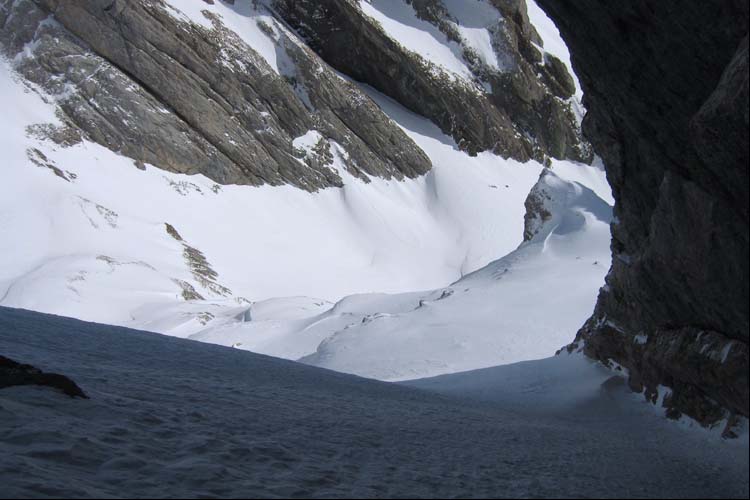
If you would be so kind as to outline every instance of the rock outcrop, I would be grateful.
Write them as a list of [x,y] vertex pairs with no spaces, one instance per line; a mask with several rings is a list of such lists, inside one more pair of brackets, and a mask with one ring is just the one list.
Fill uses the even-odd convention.
[[[542,161],[548,156],[585,161],[591,161],[590,147],[583,142],[569,100],[575,92],[575,85],[564,64],[550,54],[539,50],[542,41],[529,22],[525,0],[492,0],[491,5],[480,2],[461,5],[460,12],[453,11],[441,0],[404,0],[420,20],[432,24],[446,46],[459,53],[471,74],[459,76],[427,59],[404,41],[393,38],[381,24],[362,10],[362,0],[273,0],[273,6],[322,58],[338,70],[377,89],[413,111],[429,118],[454,139],[460,148],[472,154],[486,150],[522,161],[532,158]],[[480,53],[462,36],[460,15],[470,16],[473,23],[485,12],[480,27],[486,29],[494,52],[491,57]],[[402,12],[394,4],[403,0],[379,3],[382,8],[394,9],[395,16]]]
[[581,230],[587,223],[583,212],[587,213],[605,224],[610,224],[612,220],[612,208],[595,193],[581,184],[565,180],[558,176],[552,168],[544,168],[540,174],[538,181],[532,188],[525,201],[526,212],[524,216],[524,242],[544,242],[551,233],[566,234]]
[[748,416],[748,4],[746,0],[716,0],[682,3],[643,0],[628,2],[538,0],[556,22],[572,53],[573,63],[584,90],[587,113],[583,124],[584,132],[604,161],[616,200],[616,221],[612,226],[613,265],[592,318],[585,324],[572,347],[606,363],[617,363],[628,370],[631,386],[656,403],[661,395],[670,416],[688,415],[709,426],[727,416]]
[[62,375],[44,372],[30,365],[22,364],[16,362],[10,359],[0,356],[0,389],[16,386],[34,385],[50,387],[56,389],[73,398],[79,397],[88,400],[88,396],[80,389],[77,384],[67,377]]
[[205,10],[203,24],[187,19],[162,0],[123,0],[0,0],[0,50],[15,61],[16,70],[56,99],[64,119],[82,130],[90,139],[142,162],[180,173],[201,173],[222,184],[290,184],[309,190],[342,184],[339,174],[326,163],[311,161],[293,145],[295,139],[315,130],[322,136],[322,148],[340,150],[348,172],[367,181],[367,175],[399,178],[420,176],[432,167],[428,158],[359,88],[339,77],[279,22],[264,14],[263,6],[254,11],[256,26],[278,53],[276,68],[235,32],[227,29],[220,17]]
[[[147,163],[176,173],[203,174],[220,184],[290,184],[310,191],[343,184],[339,171],[332,166],[337,157],[349,173],[366,181],[371,176],[400,179],[422,175],[432,167],[428,157],[360,88],[332,69],[369,84],[438,124],[471,154],[487,150],[523,161],[551,157],[588,161],[592,158],[570,104],[576,86],[562,63],[539,48],[541,41],[527,18],[525,1],[492,0],[493,17],[486,22],[496,63],[490,64],[461,36],[458,21],[441,0],[409,0],[405,5],[454,45],[469,74],[459,78],[434,65],[389,36],[380,25],[361,11],[359,0],[206,2],[188,7],[189,16],[180,11],[181,4],[158,0],[0,0],[0,53],[12,59],[16,70],[57,102],[64,127],[57,131],[42,123],[33,132],[67,145],[84,137],[134,159],[140,169]],[[319,139],[314,155],[295,146],[295,141],[314,133]],[[240,30],[210,8],[219,4],[244,24]]]

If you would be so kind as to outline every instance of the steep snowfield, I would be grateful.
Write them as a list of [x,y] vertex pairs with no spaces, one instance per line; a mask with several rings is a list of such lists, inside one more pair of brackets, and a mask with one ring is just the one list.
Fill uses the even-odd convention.
[[[0,304],[133,327],[237,347],[382,379],[398,380],[545,357],[570,340],[590,312],[609,263],[607,219],[590,217],[577,230],[531,249],[514,251],[523,233],[524,200],[537,179],[542,166],[505,161],[487,152],[471,159],[432,124],[368,88],[371,95],[435,161],[434,170],[422,179],[404,182],[373,180],[369,185],[347,176],[347,186],[311,194],[292,188],[218,186],[203,177],[170,174],[150,166],[142,172],[131,161],[89,142],[66,149],[27,136],[24,127],[38,123],[56,123],[51,107],[15,80],[3,65],[1,100],[14,125],[0,138],[6,157],[0,205],[3,261],[0,265]],[[599,169],[557,161],[553,170],[564,179],[593,188],[603,200],[611,200],[603,173]],[[198,249],[218,275],[208,287],[193,271],[185,249]],[[513,268],[512,274],[464,283],[459,280],[497,257],[514,252],[487,268],[490,274]],[[35,150],[71,181],[29,162]],[[259,302],[277,309],[271,318],[258,313]],[[174,228],[184,242],[169,235],[165,223]],[[383,299],[371,292],[401,294]],[[190,300],[193,291],[207,300]],[[306,135],[298,140],[301,148],[308,142]],[[367,295],[341,299],[358,291]],[[450,300],[436,300],[450,292]]]
[[467,47],[473,49],[483,62],[493,69],[498,70],[503,70],[503,63],[498,59],[498,55],[492,45],[491,35],[489,29],[499,21],[502,17],[497,9],[484,0],[471,1],[459,0],[443,0],[444,5],[451,16],[457,21],[454,25]]
[[[57,122],[52,107],[13,78],[4,62],[0,66],[0,104],[7,117],[0,142],[4,153],[0,203],[3,261],[0,265],[0,296],[3,304],[63,313],[88,319],[118,323],[138,319],[134,304],[155,301],[168,304],[178,299],[181,291],[171,279],[187,281],[208,298],[214,298],[190,277],[183,255],[183,245],[166,233],[165,223],[171,224],[189,245],[203,252],[218,275],[218,281],[238,295],[252,300],[299,295],[332,299],[364,291],[395,292],[441,286],[512,250],[520,240],[523,228],[523,200],[538,176],[541,166],[499,161],[490,154],[471,159],[445,145],[453,160],[440,162],[432,173],[418,180],[402,182],[373,179],[369,184],[346,176],[347,187],[310,194],[291,187],[218,186],[203,177],[171,174],[147,165],[146,171],[137,170],[132,161],[89,142],[66,149],[27,136],[26,126]],[[134,305],[122,307],[116,317],[103,309],[108,293],[119,285],[130,293]],[[54,166],[77,176],[69,182],[45,168],[38,168],[27,159],[35,148]],[[118,261],[114,266],[98,257],[106,256]],[[44,282],[44,293],[30,291]]]
[[[535,162],[521,164],[486,153],[470,158],[433,124],[371,89],[364,88],[381,107],[431,157],[435,168],[423,178],[401,182],[372,179],[369,184],[348,175],[339,162],[346,152],[334,144],[333,153],[346,187],[311,194],[291,187],[218,186],[205,177],[172,174],[148,165],[141,171],[129,159],[89,142],[66,148],[38,138],[26,127],[59,123],[52,100],[16,79],[6,61],[0,61],[0,108],[5,113],[0,132],[2,180],[0,192],[0,305],[24,308],[222,344],[376,378],[402,380],[546,357],[571,339],[590,312],[609,265],[608,205],[613,201],[602,170],[566,162],[554,162],[556,215],[578,222],[557,227],[550,221],[547,236],[522,245],[524,202],[543,168]],[[278,60],[274,42],[257,24],[270,19],[262,4],[174,3],[174,14],[208,24],[201,11],[208,8],[259,51],[282,74],[289,61]],[[375,1],[361,5],[370,14],[429,40],[401,38],[414,48],[432,51],[434,42],[458,58],[436,28],[423,27],[408,4]],[[497,12],[482,0],[463,10],[453,1],[445,4],[470,39],[482,57],[489,58],[493,48],[481,45]],[[545,46],[560,52],[559,35],[552,29],[544,29]],[[301,149],[309,148],[320,134],[312,129],[294,142]]]
[[365,14],[376,20],[388,35],[405,47],[415,52],[431,63],[452,75],[471,81],[473,76],[462,56],[462,47],[457,43],[452,41],[433,24],[418,17],[413,6],[405,2],[389,0],[369,0],[358,3]]
[[[611,373],[577,356],[504,367],[491,371],[502,402],[485,403],[361,379],[237,350],[0,307],[0,353],[74,378],[92,399],[74,401],[50,389],[19,387],[0,390],[0,496],[5,497],[248,497],[634,497],[748,498],[748,436],[728,442],[675,426],[652,414],[648,404],[635,401],[610,380]],[[462,389],[471,396],[488,378],[462,375]],[[556,400],[557,414],[548,418],[533,410]],[[454,388],[449,377],[444,384],[429,380],[430,389]]]
[[[536,237],[502,258],[448,286],[426,291],[397,294],[361,294],[344,298],[332,305],[309,298],[302,311],[300,298],[291,303],[293,316],[287,318],[282,311],[287,300],[273,301],[278,312],[271,318],[256,313],[256,305],[248,307],[248,315],[234,309],[222,313],[206,328],[186,336],[190,338],[292,359],[336,370],[384,380],[403,380],[547,357],[572,339],[580,326],[590,314],[610,263],[609,240],[611,195],[602,170],[565,162],[556,162],[542,185],[550,199],[547,207],[554,216],[541,227]],[[436,169],[466,157],[445,144],[446,139],[429,122],[402,109],[391,101],[369,90],[372,96],[422,148],[440,161]],[[466,220],[481,220],[481,213],[465,213]],[[478,238],[492,230],[492,221],[487,228],[478,227]],[[167,331],[150,325],[142,325],[150,330]],[[495,188],[501,192],[506,189],[502,184]],[[467,190],[465,197],[476,197]]]
[[552,199],[547,203],[560,205],[551,211],[556,215],[544,224],[534,238],[503,258],[447,287],[428,292],[391,295],[371,294],[347,297],[332,306],[308,304],[306,318],[295,317],[291,319],[256,315],[252,306],[249,317],[233,317],[221,326],[211,327],[190,337],[196,339],[294,359],[301,357],[303,362],[336,370],[384,380],[401,380],[547,357],[568,341],[594,307],[597,292],[609,267],[609,234],[610,206],[581,184],[563,181],[553,173],[548,173],[542,184]]

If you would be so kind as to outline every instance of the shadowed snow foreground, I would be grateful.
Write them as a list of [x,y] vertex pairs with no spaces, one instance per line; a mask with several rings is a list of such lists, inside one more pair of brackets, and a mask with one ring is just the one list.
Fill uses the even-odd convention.
[[[601,388],[612,373],[576,356],[493,369],[492,384],[502,382],[505,399],[482,403],[349,376],[224,347],[17,310],[1,308],[0,313],[0,353],[70,376],[92,397],[89,401],[71,400],[51,390],[25,387],[0,390],[0,496],[308,496],[344,497],[349,496],[483,496],[603,496],[748,497],[748,450],[746,437],[730,442],[670,424],[616,389]],[[539,415],[545,401],[559,401],[551,417]],[[471,395],[472,375],[461,375],[464,390]],[[451,388],[450,376],[445,383],[429,381],[430,389]],[[490,391],[486,376],[478,385]]]

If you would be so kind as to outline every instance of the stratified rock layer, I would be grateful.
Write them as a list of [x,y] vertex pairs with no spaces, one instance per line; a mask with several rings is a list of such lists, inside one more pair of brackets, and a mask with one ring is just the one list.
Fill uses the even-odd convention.
[[574,66],[583,86],[588,114],[584,121],[584,132],[604,161],[616,200],[616,222],[612,227],[613,266],[600,295],[595,314],[580,331],[574,348],[581,345],[587,354],[606,363],[613,361],[629,369],[631,385],[655,402],[661,385],[671,389],[664,402],[671,417],[686,414],[708,425],[728,414],[748,416],[748,5],[747,0],[715,0],[683,3],[643,0],[628,2],[542,0],[538,1],[556,22],[571,50]]
[[500,18],[487,28],[496,54],[503,68],[493,68],[483,62],[476,52],[462,41],[455,19],[441,0],[403,0],[413,8],[417,17],[436,26],[450,42],[461,47],[461,56],[470,68],[473,78],[465,80],[436,65],[389,35],[380,24],[361,9],[360,0],[273,0],[274,7],[327,63],[358,81],[366,83],[412,110],[432,120],[464,150],[472,154],[487,150],[522,161],[534,158],[541,161],[549,156],[585,161],[591,161],[590,147],[582,142],[577,123],[568,100],[575,93],[575,83],[562,62],[538,49],[541,41],[528,19],[526,1],[492,0]]
[[83,130],[90,139],[137,160],[180,173],[201,173],[220,183],[291,185],[310,190],[342,184],[339,173],[322,163],[310,161],[293,146],[294,139],[313,131],[320,133],[327,147],[342,147],[348,172],[365,180],[370,175],[388,178],[416,177],[431,169],[431,161],[373,102],[354,85],[339,77],[273,18],[258,25],[275,46],[280,59],[289,63],[280,73],[238,35],[227,29],[219,17],[208,13],[212,27],[189,22],[160,0],[65,0],[0,0],[0,51],[12,58],[18,71],[57,100],[64,119]]
[[[370,176],[400,179],[422,175],[432,167],[428,157],[360,88],[332,70],[328,63],[352,78],[368,83],[436,123],[470,154],[488,150],[523,161],[533,158],[542,161],[549,156],[587,161],[592,157],[570,105],[575,85],[562,62],[537,48],[541,42],[527,18],[525,1],[492,1],[502,17],[491,29],[493,48],[503,61],[503,71],[492,69],[464,44],[460,57],[475,75],[467,80],[450,76],[391,38],[359,8],[358,0],[286,1],[275,0],[223,2],[232,15],[250,24],[250,36],[227,29],[226,20],[206,7],[201,18],[188,18],[180,12],[181,2],[153,0],[0,0],[0,53],[12,59],[15,69],[57,102],[66,129],[134,159],[139,168],[148,163],[173,172],[204,175],[221,184],[290,184],[310,191],[343,184],[341,173],[332,167],[336,156],[349,173],[367,182]],[[453,19],[440,0],[408,0],[419,16],[434,25],[455,43],[462,42]],[[321,135],[315,156],[294,147],[294,140],[311,133]],[[289,29],[287,22],[306,39]],[[53,141],[61,134],[48,134]]]

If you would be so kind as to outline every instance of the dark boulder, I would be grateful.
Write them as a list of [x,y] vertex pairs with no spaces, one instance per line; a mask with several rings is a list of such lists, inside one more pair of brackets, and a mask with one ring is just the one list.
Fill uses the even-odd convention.
[[44,372],[30,365],[22,364],[16,362],[10,359],[0,356],[0,389],[16,386],[34,385],[54,388],[73,398],[80,397],[78,398],[89,399],[87,395],[80,389],[77,384],[67,377],[62,375]]

